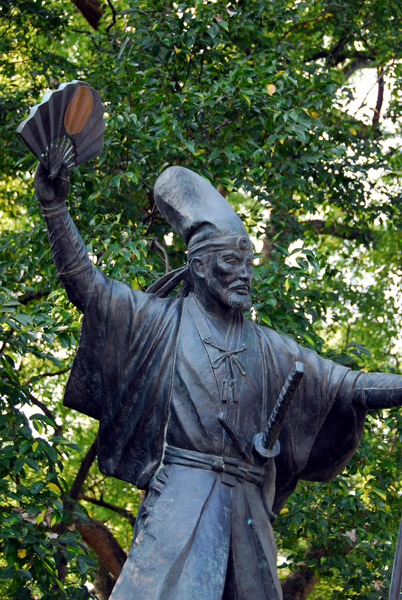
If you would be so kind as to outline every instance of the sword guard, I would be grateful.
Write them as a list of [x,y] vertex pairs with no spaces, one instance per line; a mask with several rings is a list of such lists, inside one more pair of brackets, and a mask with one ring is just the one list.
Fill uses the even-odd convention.
[[264,432],[260,432],[254,436],[253,441],[253,445],[255,450],[258,454],[264,458],[272,458],[277,456],[280,452],[280,443],[278,439],[275,442],[274,446],[270,450],[264,446]]

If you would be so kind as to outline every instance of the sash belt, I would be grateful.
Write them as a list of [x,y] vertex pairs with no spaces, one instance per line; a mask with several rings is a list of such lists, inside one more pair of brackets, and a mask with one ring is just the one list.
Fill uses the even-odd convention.
[[246,481],[260,486],[264,483],[265,473],[264,469],[252,466],[238,459],[213,455],[182,449],[168,445],[166,446],[163,460],[164,464],[174,464],[213,471],[221,474],[221,478],[222,482],[233,486],[236,480],[240,482]]

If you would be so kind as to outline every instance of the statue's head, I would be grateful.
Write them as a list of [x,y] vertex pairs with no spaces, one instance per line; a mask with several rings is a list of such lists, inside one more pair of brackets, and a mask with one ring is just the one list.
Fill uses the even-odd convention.
[[222,195],[206,180],[188,169],[181,167],[170,167],[163,172],[156,181],[154,192],[155,201],[161,213],[188,246],[188,260],[194,291],[198,293],[209,294],[222,303],[239,310],[251,309],[250,287],[252,275],[253,249],[245,228],[241,220]]
[[208,294],[220,302],[236,310],[246,311],[250,309],[252,305],[250,293],[253,267],[253,254],[250,250],[234,249],[226,249],[205,254],[190,261],[190,269],[194,291],[200,295]]

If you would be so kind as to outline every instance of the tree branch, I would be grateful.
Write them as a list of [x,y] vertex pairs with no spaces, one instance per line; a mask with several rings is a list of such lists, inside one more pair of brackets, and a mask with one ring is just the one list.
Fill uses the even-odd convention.
[[106,31],[109,31],[111,28],[112,27],[116,25],[116,15],[117,17],[116,11],[111,2],[111,0],[107,0],[108,5],[112,13],[112,22],[106,27]]
[[99,521],[93,518],[90,518],[83,523],[77,522],[75,524],[85,543],[89,545],[99,558],[100,563],[104,565],[113,576],[117,579],[126,560],[126,554],[116,539],[107,527]]
[[156,237],[152,240],[155,246],[161,251],[164,257],[165,265],[165,274],[167,274],[171,269],[167,252],[166,250]]
[[53,421],[53,426],[55,430],[55,435],[60,436],[62,435],[62,427],[58,425],[57,424],[56,420],[53,414],[48,408],[45,403],[39,400],[30,393],[29,394],[29,398],[32,403],[33,404],[41,409],[44,414],[51,420]]
[[[283,596],[283,600],[305,600],[316,584],[320,581],[321,575],[317,568],[321,558],[330,556],[334,556],[336,551],[331,548],[326,546],[321,546],[317,548],[310,546],[306,551],[304,555],[307,563],[312,566],[301,563],[300,566],[281,582]],[[340,550],[340,555],[345,556],[351,551],[353,546],[346,543]],[[337,551],[339,553],[339,548]]]
[[35,290],[31,290],[20,296],[17,295],[20,304],[25,305],[29,302],[33,300],[37,300],[49,295],[50,291],[51,290],[44,290],[40,289],[36,291]]
[[310,23],[317,21],[326,12],[328,8],[328,4],[324,6],[324,7],[316,16],[309,19],[307,19],[303,21],[299,21],[293,24],[279,39],[277,43],[278,44],[286,37],[295,29],[299,27],[304,26]]
[[109,600],[115,584],[116,580],[110,575],[109,571],[102,561],[99,558],[99,567],[95,579],[93,583],[96,596],[99,600]]
[[382,108],[384,97],[384,70],[380,68],[379,72],[378,83],[378,89],[376,105],[374,109],[374,113],[372,121],[372,125],[376,127],[378,126]]
[[82,460],[81,464],[74,481],[69,490],[68,495],[72,500],[77,500],[81,490],[83,484],[90,468],[95,459],[97,452],[97,437],[96,437]]
[[138,179],[142,185],[144,185],[148,190],[150,192],[153,194],[153,188],[142,179],[139,176]]
[[93,29],[97,30],[101,19],[103,15],[103,8],[101,2],[98,0],[72,0],[73,3],[78,9]]
[[39,374],[41,375],[34,376],[25,382],[24,385],[26,385],[30,384],[35,381],[48,377],[52,377],[64,374],[71,370],[71,367],[70,367],[65,368],[65,369],[54,372],[46,372]]
[[80,494],[79,498],[85,501],[89,502],[93,504],[113,511],[119,514],[128,520],[133,527],[134,527],[136,519],[134,515],[128,510],[118,506],[112,504],[102,499],[98,499],[90,496]]
[[351,60],[351,62],[346,65],[342,70],[345,80],[348,80],[357,70],[372,67],[376,64],[374,58],[367,58],[361,57],[359,58],[355,58]]
[[232,121],[229,119],[225,119],[213,129],[212,133],[215,134],[220,128],[224,127]]
[[91,36],[92,37],[93,35],[91,31],[82,29],[76,28],[71,28],[71,30],[77,33],[79,33]]
[[379,84],[381,80],[383,80],[385,73],[391,69],[394,64],[396,59],[396,55],[394,55],[392,62],[385,68],[381,70],[379,75],[375,82],[368,91],[361,104],[354,114],[354,118],[355,118],[358,111],[364,107],[367,99],[369,95],[375,86],[375,85]]
[[376,56],[374,52],[341,52],[339,46],[336,50],[336,45],[331,48],[331,49],[319,51],[310,57],[306,59],[306,63],[320,59],[325,59],[328,61],[331,56],[331,65],[335,66],[348,60],[350,61],[342,70],[346,80],[357,70],[361,68],[367,68],[371,67],[375,64]]
[[[288,576],[281,584],[283,596],[283,600],[305,600],[311,591],[320,579],[320,575],[315,566],[308,566],[302,565]],[[327,555],[325,548],[313,549],[310,547],[306,552],[306,556],[310,561],[312,557],[318,561],[321,557]]]
[[341,224],[328,224],[324,220],[314,219],[316,220],[298,221],[304,228],[309,226],[314,228],[319,235],[330,235],[348,240],[369,241],[373,241],[373,232],[369,230],[363,231],[360,229]]

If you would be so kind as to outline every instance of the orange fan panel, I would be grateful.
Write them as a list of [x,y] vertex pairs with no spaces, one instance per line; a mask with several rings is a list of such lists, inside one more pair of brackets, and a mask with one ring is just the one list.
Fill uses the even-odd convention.
[[73,97],[70,101],[67,107],[64,118],[64,124],[66,132],[70,135],[74,135],[80,133],[87,121],[91,113],[93,106],[93,99],[91,91],[88,86],[81,86],[76,91]]

